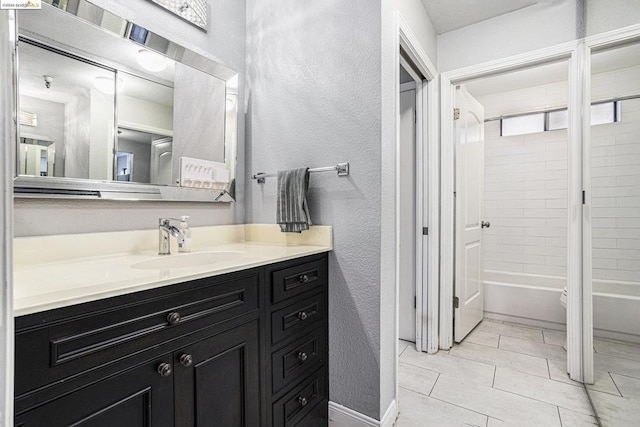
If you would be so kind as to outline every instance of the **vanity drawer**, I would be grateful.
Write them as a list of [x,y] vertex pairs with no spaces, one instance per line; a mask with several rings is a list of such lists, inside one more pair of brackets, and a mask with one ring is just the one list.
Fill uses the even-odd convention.
[[328,422],[328,400],[326,376],[325,370],[321,369],[281,398],[273,406],[273,427],[298,426],[326,426]]
[[326,328],[321,328],[272,354],[271,362],[272,364],[272,392],[276,393],[293,381],[304,377],[310,372],[318,368],[325,363],[327,351],[327,345]]
[[271,343],[275,344],[293,336],[310,331],[314,328],[322,324],[326,323],[327,315],[327,300],[325,292],[298,301],[290,305],[271,314]]
[[318,260],[308,262],[279,270],[271,271],[271,300],[274,304],[299,295],[312,290],[317,289],[327,284],[327,278],[326,257]]
[[197,331],[252,313],[258,315],[260,274],[254,274],[230,280],[219,277],[199,280],[165,288],[160,294],[155,289],[143,299],[138,295],[113,298],[110,304],[95,312],[82,313],[82,305],[91,310],[89,303],[76,306],[74,311],[77,315],[50,322],[48,327],[41,328],[36,325],[21,331],[19,317],[16,338],[16,353],[28,356],[16,359],[16,395],[20,394],[35,388],[96,367],[100,367]]

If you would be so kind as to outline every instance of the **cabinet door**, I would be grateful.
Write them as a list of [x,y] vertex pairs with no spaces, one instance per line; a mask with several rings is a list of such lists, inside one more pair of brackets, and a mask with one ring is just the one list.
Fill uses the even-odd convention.
[[221,426],[228,427],[241,426],[252,427],[260,425],[260,400],[258,322],[253,321],[201,341],[174,354],[175,376],[175,384],[176,426]]
[[[119,373],[114,376],[75,391],[17,416],[16,427],[53,427],[62,426],[111,427],[115,426],[128,427],[168,427],[173,425],[173,378],[171,370],[167,370],[167,366],[171,367],[171,354],[163,358]],[[166,364],[163,377],[159,372],[159,368],[162,363]]]

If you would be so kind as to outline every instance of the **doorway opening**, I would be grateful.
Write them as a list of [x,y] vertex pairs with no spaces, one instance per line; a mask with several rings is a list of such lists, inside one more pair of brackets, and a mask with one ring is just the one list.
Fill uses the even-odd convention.
[[400,79],[399,108],[399,142],[398,146],[399,178],[399,185],[398,202],[401,207],[399,211],[398,262],[399,269],[398,300],[399,309],[398,318],[398,335],[401,340],[416,344],[417,318],[417,286],[422,286],[416,281],[420,275],[417,270],[422,268],[422,258],[419,253],[418,240],[421,236],[418,231],[423,218],[418,219],[417,205],[424,195],[418,194],[417,171],[422,167],[422,163],[418,157],[417,142],[418,131],[417,126],[417,106],[421,101],[418,97],[418,85],[422,86],[424,78],[403,56],[401,51],[399,70]]

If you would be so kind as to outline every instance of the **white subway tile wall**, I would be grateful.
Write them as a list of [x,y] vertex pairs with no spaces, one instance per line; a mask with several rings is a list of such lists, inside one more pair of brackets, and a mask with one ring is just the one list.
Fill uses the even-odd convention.
[[[596,291],[610,289],[607,282],[614,281],[633,282],[640,287],[640,99],[621,101],[622,122],[618,124],[608,124],[592,127],[592,166],[593,186],[592,199],[594,224],[593,229],[593,275],[595,282],[594,287]],[[640,69],[636,69],[635,75],[628,70],[620,73],[628,77],[635,76],[635,82],[640,81]]]
[[[485,126],[485,218],[491,222],[491,227],[484,232],[487,238],[484,248],[484,270],[496,270],[502,272],[562,276],[566,276],[567,202],[567,130],[562,130],[500,138],[499,122],[487,122]],[[538,104],[549,103],[544,98],[549,91],[545,90],[527,92],[529,97],[537,96]],[[499,107],[487,105],[488,98],[497,99],[492,96],[478,99],[489,111],[497,111]],[[498,99],[507,102],[511,97],[504,95]],[[539,286],[548,286],[542,277]],[[521,90],[511,95],[519,98]]]

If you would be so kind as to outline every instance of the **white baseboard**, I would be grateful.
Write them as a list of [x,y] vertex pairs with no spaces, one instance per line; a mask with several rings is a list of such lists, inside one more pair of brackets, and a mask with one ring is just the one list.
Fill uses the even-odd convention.
[[392,427],[394,424],[398,414],[397,400],[393,400],[391,404],[380,421],[365,415],[346,407],[330,401],[329,404],[329,426],[336,427]]

